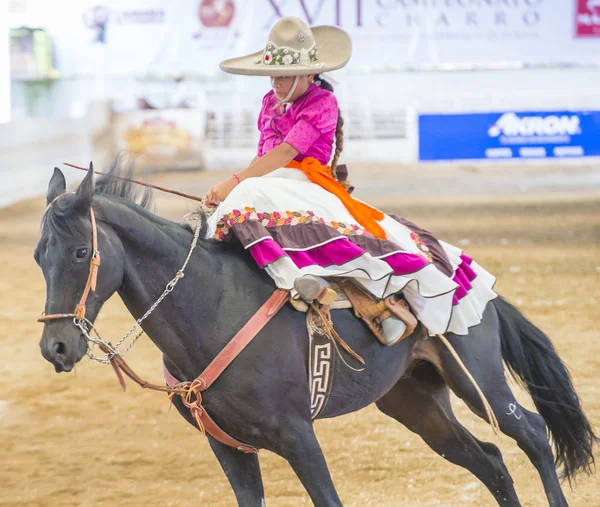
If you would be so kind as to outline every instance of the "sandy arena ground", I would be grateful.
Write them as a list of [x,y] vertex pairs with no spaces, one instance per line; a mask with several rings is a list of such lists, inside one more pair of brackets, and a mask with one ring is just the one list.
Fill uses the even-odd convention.
[[[45,288],[43,278],[32,257],[44,205],[44,198],[23,201],[0,211],[0,344],[2,351],[0,366],[0,506],[236,506],[234,496],[206,441],[173,410],[169,411],[163,395],[143,391],[131,383],[127,393],[121,392],[111,369],[84,359],[73,373],[57,375],[38,351],[41,326],[35,320],[44,306]],[[498,277],[498,291],[518,304],[535,323],[547,332],[570,368],[585,409],[596,430],[600,433],[600,397],[597,384],[600,367],[600,284],[600,190],[580,190],[567,193],[541,188],[532,193],[495,192],[491,186],[464,199],[442,191],[429,195],[405,192],[401,207],[392,195],[381,195],[382,186],[372,185],[373,192],[360,195],[419,224],[461,247]],[[409,431],[371,407],[358,413],[315,423],[338,492],[346,506],[495,506],[487,490],[470,473],[443,460]],[[513,441],[505,437],[494,437],[490,429],[456,400],[458,418],[481,439],[495,442],[502,450],[523,506],[547,506],[538,474]],[[268,506],[311,505],[307,495],[285,461],[267,452],[260,453]],[[144,377],[160,383],[159,352],[147,339],[139,342],[128,358],[134,369]],[[119,338],[133,322],[119,300],[113,298],[103,309],[97,323],[104,336]],[[563,485],[571,506],[600,506],[600,480],[597,476],[581,477],[572,490]],[[214,174],[153,177],[154,181],[199,194],[222,175]],[[175,219],[194,206],[180,199],[158,196],[157,210],[161,214]],[[421,182],[453,179],[443,167],[421,173]],[[355,168],[365,182],[373,180],[368,168]],[[471,169],[455,170],[457,177],[472,179]],[[517,397],[531,407],[528,396],[520,392]]]

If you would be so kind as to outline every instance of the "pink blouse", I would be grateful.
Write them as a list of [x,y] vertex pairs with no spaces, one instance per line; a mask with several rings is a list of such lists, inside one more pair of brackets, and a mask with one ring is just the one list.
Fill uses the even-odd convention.
[[334,94],[311,83],[305,94],[291,104],[285,104],[286,111],[282,114],[279,108],[272,110],[273,106],[277,104],[277,99],[273,89],[264,96],[260,113],[257,122],[260,135],[258,146],[258,157],[262,156],[285,141],[296,149],[300,153],[295,159],[300,161],[305,157],[313,157],[325,165],[329,163],[332,153],[338,115],[338,105]]

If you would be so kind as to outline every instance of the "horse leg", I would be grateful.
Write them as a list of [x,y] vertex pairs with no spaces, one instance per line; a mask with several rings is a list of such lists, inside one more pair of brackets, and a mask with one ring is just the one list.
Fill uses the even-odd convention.
[[313,429],[312,421],[301,419],[288,419],[279,428],[277,432],[278,439],[273,441],[272,450],[287,460],[308,493],[315,507],[343,506],[336,491],[323,454]]
[[[496,311],[487,307],[482,324],[471,329],[468,338],[450,334],[446,336],[488,400],[497,419],[502,432],[516,441],[539,472],[550,507],[562,507],[567,505],[555,468],[553,455],[546,431],[546,424],[541,416],[525,409],[518,404],[506,381],[503,364]],[[462,399],[474,413],[487,421],[487,417],[479,395],[456,361],[437,338],[430,338],[419,345],[426,348],[437,349],[436,353],[424,354],[430,357],[454,393]]]
[[[486,397],[495,415],[502,433],[514,439],[536,468],[542,481],[550,507],[563,507],[568,505],[565,498],[556,472],[552,450],[546,432],[546,425],[542,417],[538,414],[531,412],[519,405],[506,382],[503,370],[493,372],[489,364],[482,364],[486,373],[477,375],[474,368],[465,363]],[[449,381],[452,389],[469,407],[476,414],[487,421],[487,417],[484,410],[479,396],[462,372],[455,371],[447,375],[454,380]],[[447,364],[446,371],[454,369]]]
[[447,460],[470,471],[485,485],[500,505],[507,506],[519,506],[520,504],[513,486],[512,479],[503,461],[500,450],[494,444],[481,442],[459,423],[452,410],[448,387],[432,365],[423,363],[411,373],[410,377],[399,380],[389,392],[376,402],[377,407],[384,413],[393,418],[421,437],[434,451]]
[[[212,450],[219,462],[234,492],[239,506],[260,507],[265,507],[264,492],[262,478],[257,454],[247,454],[223,444],[208,436],[208,440]],[[198,429],[198,426],[190,411],[181,401],[179,397],[175,396],[173,402],[180,414],[192,425]]]
[[[554,464],[554,457],[547,436],[545,420],[538,414],[527,410],[514,401],[508,411],[500,417],[497,416],[502,432],[515,440],[521,450],[523,450],[537,470],[541,478],[550,507],[564,507],[568,505],[559,482]],[[501,408],[495,409],[493,404],[491,405],[496,414]],[[517,424],[510,418],[519,419]],[[506,402],[499,405],[506,406]],[[506,396],[506,400],[511,399]]]

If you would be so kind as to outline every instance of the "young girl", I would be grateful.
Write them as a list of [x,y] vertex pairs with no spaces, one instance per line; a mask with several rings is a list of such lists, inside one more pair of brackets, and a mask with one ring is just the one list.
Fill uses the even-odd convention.
[[[343,67],[351,56],[351,40],[345,32],[335,27],[325,26],[309,28],[301,19],[290,17],[281,20],[273,27],[264,51],[220,63],[225,72],[271,77],[272,90],[264,96],[258,120],[260,135],[257,155],[247,169],[210,188],[206,199],[217,208],[208,222],[208,237],[225,241],[233,232],[258,263],[274,280],[277,287],[291,291],[294,300],[330,302],[331,291],[322,287],[322,277],[351,277],[378,298],[385,298],[401,292],[417,317],[432,334],[450,332],[467,335],[468,328],[479,323],[487,303],[496,296],[492,289],[495,279],[457,248],[437,240],[429,233],[402,219],[393,218],[350,196],[336,176],[336,168],[343,141],[342,122],[335,96],[325,87],[314,82],[317,74]],[[395,343],[404,333],[406,326],[401,320],[394,317],[383,320],[387,344]]]

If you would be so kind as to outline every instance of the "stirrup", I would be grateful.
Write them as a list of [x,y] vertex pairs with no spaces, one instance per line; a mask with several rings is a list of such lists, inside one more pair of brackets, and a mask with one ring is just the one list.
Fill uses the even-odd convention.
[[387,346],[390,346],[395,344],[405,336],[407,329],[407,325],[404,321],[393,315],[381,321],[382,332],[384,340],[382,343]]
[[[386,318],[381,321],[384,337],[386,341],[385,345],[392,345],[398,341],[412,334],[418,325],[417,319],[406,302],[399,294],[386,297],[384,301],[386,308],[392,315]],[[404,327],[404,332],[398,335],[401,327]]]
[[335,301],[337,297],[337,293],[329,287],[322,285],[317,278],[311,275],[304,275],[294,280],[294,287],[298,294],[305,302],[310,303],[316,301],[323,305],[329,305]]

